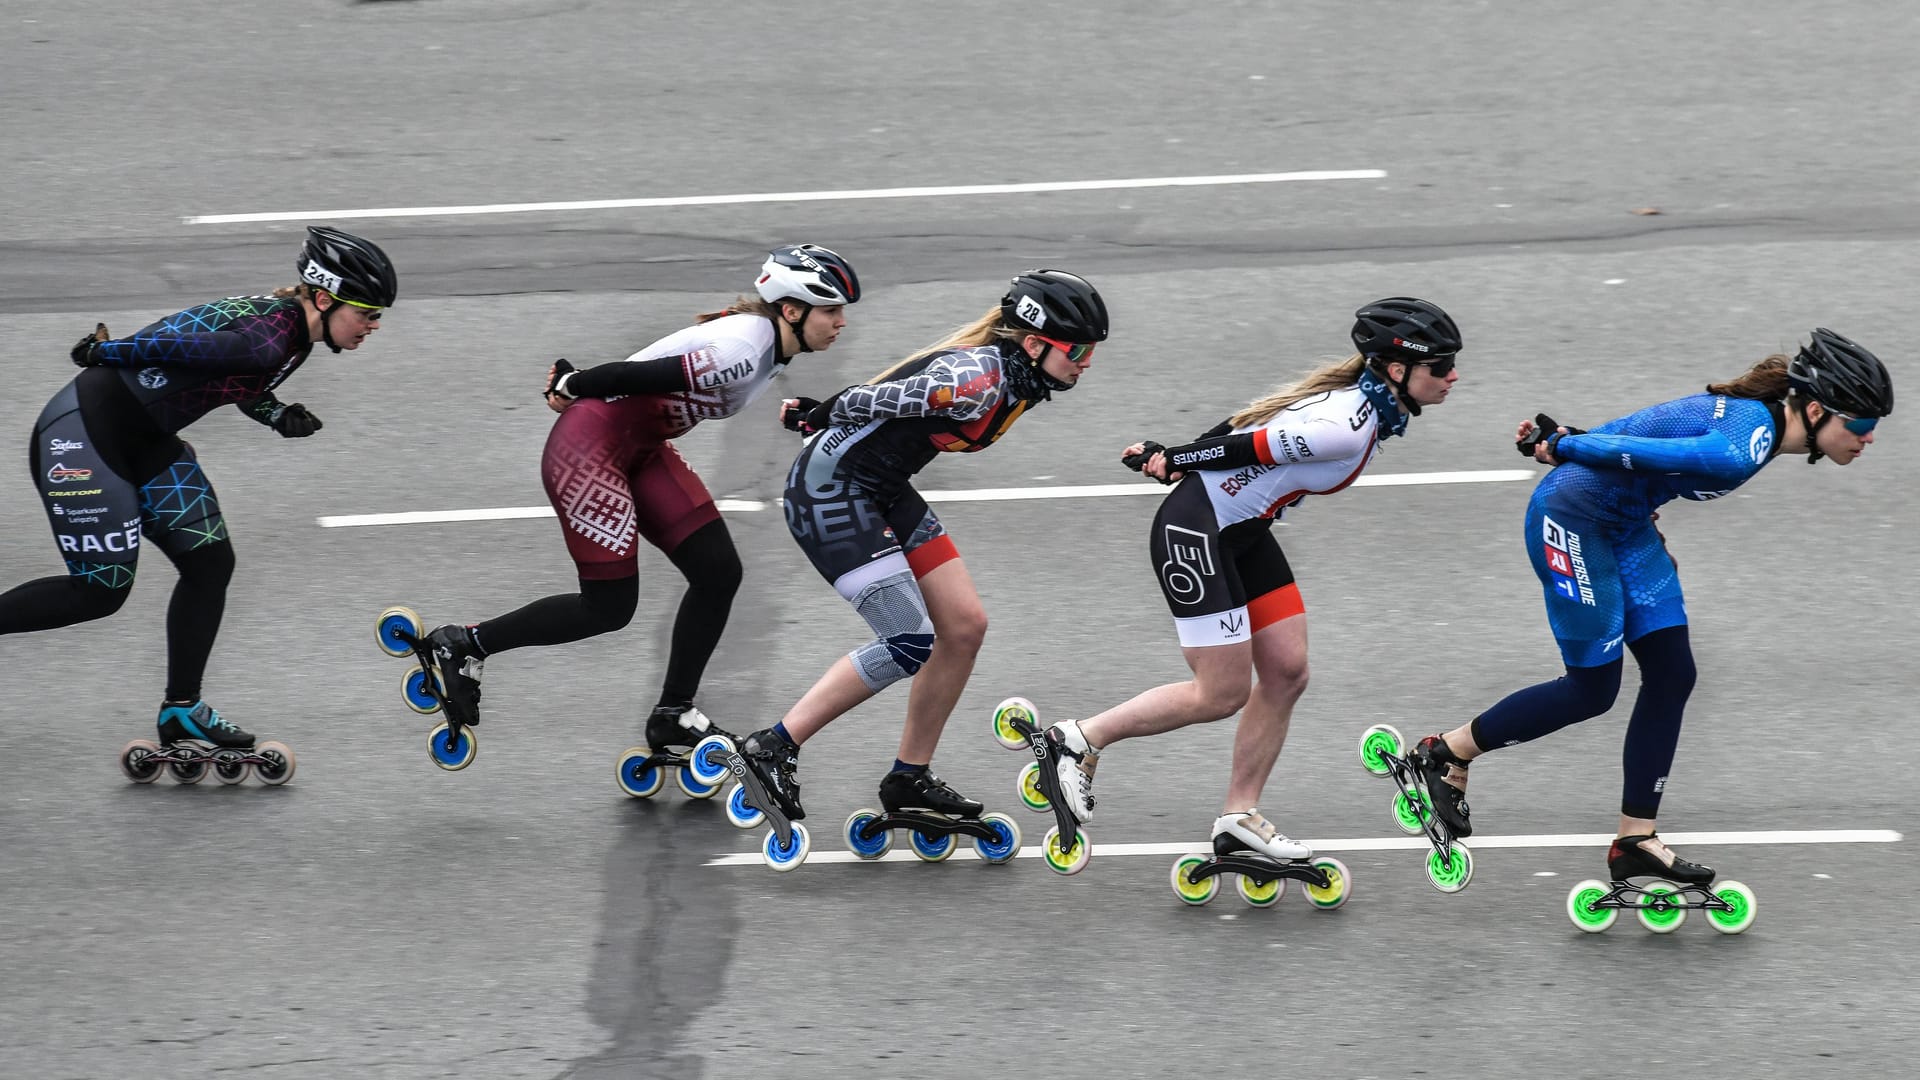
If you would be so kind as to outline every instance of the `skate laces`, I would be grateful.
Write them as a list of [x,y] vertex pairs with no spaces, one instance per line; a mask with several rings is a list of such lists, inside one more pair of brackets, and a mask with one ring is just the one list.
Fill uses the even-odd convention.
[[204,702],[198,702],[187,714],[189,719],[201,728],[235,732],[239,730],[237,726],[223,717]]

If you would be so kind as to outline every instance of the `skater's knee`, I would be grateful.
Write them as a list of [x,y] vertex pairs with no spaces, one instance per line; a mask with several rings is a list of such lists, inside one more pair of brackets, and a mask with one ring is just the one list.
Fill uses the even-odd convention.
[[1601,715],[1612,708],[1620,688],[1623,663],[1617,662],[1597,667],[1569,667],[1563,680],[1569,696],[1568,710],[1583,719]]
[[669,558],[687,581],[690,589],[699,591],[704,597],[716,602],[730,599],[737,591],[743,579],[743,569],[737,550],[722,520],[717,520],[693,533],[670,554]]
[[1686,626],[1676,626],[1652,632],[1637,640],[1630,646],[1641,672],[1643,686],[1669,696],[1683,699],[1691,693],[1697,679],[1697,671]]
[[174,556],[172,560],[181,578],[204,590],[224,591],[230,583],[236,568],[236,560],[231,542],[221,541],[193,549]]
[[610,633],[628,625],[637,610],[639,591],[638,576],[634,576],[608,581],[582,579],[581,586],[582,610],[596,634]]
[[75,577],[69,579],[71,611],[78,616],[73,622],[91,621],[113,615],[123,607],[130,595],[133,576],[133,567],[124,567],[124,575],[111,582],[100,580],[96,577]]
[[927,632],[902,632],[877,639],[849,654],[854,668],[868,688],[876,691],[917,674],[931,655],[936,639],[934,634]]
[[1258,681],[1256,692],[1262,695],[1265,700],[1282,704],[1291,704],[1302,696],[1308,685],[1310,673],[1307,656],[1303,653],[1297,656],[1291,655],[1256,665]]
[[942,648],[972,656],[976,656],[981,648],[988,628],[988,617],[984,607],[976,602],[956,612],[947,613],[936,623],[935,628]]
[[1201,722],[1209,722],[1227,718],[1237,714],[1248,702],[1251,689],[1250,684],[1229,682],[1198,683],[1196,687],[1198,698],[1197,704]]

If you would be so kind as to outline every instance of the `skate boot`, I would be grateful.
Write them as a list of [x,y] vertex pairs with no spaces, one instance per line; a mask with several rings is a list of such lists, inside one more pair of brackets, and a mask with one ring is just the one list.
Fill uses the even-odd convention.
[[1090,745],[1082,733],[1078,721],[1066,720],[1053,725],[1046,730],[1046,746],[1049,760],[1041,767],[1052,769],[1057,777],[1060,795],[1078,823],[1090,822],[1096,803],[1093,788],[1094,773],[1100,751]]
[[779,737],[769,728],[748,736],[740,748],[741,756],[778,806],[778,810],[790,821],[802,821],[806,816],[799,797],[800,783],[796,776],[798,747]]
[[1449,749],[1440,735],[1423,738],[1416,746],[1410,758],[1421,779],[1434,811],[1456,839],[1470,837],[1473,830],[1465,794],[1468,764]]
[[926,768],[890,771],[879,785],[878,794],[885,811],[921,810],[961,818],[978,818],[983,810],[983,803],[962,796]]
[[1715,871],[1709,867],[1680,858],[1654,834],[1616,837],[1609,850],[1608,869],[1614,882],[1625,882],[1634,877],[1652,877],[1663,878],[1682,885],[1705,885],[1714,881]]
[[479,722],[480,682],[484,659],[475,646],[468,627],[449,624],[436,628],[424,639],[431,650],[435,670],[445,697],[445,706],[452,720],[462,725],[473,726]]
[[671,754],[683,757],[689,753],[696,744],[709,735],[724,735],[737,747],[740,743],[739,738],[719,727],[693,706],[660,706],[655,707],[646,722],[645,737],[647,745],[657,754]]
[[186,704],[164,703],[157,718],[158,736],[162,747],[170,747],[181,741],[195,741],[219,748],[253,749],[256,737],[223,718],[202,700]]
[[1244,812],[1221,815],[1214,823],[1212,834],[1213,851],[1219,856],[1244,851],[1258,852],[1278,861],[1297,861],[1311,859],[1314,855],[1312,848],[1281,833],[1254,807]]

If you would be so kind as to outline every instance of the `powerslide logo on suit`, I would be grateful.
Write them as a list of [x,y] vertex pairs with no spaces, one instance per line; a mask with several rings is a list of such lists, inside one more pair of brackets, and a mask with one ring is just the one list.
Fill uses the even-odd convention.
[[1544,552],[1556,592],[1569,599],[1577,599],[1584,605],[1595,606],[1596,602],[1586,563],[1582,554],[1580,536],[1565,529],[1550,517],[1543,517]]

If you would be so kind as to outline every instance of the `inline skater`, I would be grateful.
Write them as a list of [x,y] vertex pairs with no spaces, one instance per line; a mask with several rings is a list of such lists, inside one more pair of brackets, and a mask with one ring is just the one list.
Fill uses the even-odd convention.
[[384,310],[397,299],[394,265],[375,243],[331,228],[310,226],[296,263],[300,283],[265,296],[233,297],[187,308],[124,338],[113,338],[103,324],[77,342],[69,356],[83,370],[51,399],[35,424],[30,463],[69,573],[23,583],[0,597],[0,635],[45,630],[103,618],[119,610],[130,593],[143,536],[168,558],[179,573],[167,613],[168,674],[157,723],[161,744],[250,749],[255,737],[212,709],[201,697],[204,670],[220,626],[235,559],[221,506],[193,448],[177,433],[225,403],[287,438],[307,438],[323,428],[320,419],[300,403],[282,404],[273,391],[306,360],[315,341],[337,352],[358,349],[380,326]]
[[1237,730],[1225,798],[1211,831],[1216,854],[1250,850],[1284,862],[1312,859],[1312,848],[1283,834],[1257,807],[1288,733],[1291,715],[1309,680],[1305,605],[1292,569],[1271,531],[1275,521],[1306,497],[1343,491],[1373,460],[1388,438],[1405,434],[1410,418],[1445,401],[1460,376],[1455,363],[1463,341],[1454,322],[1438,305],[1416,298],[1388,297],[1357,310],[1351,334],[1355,353],[1247,405],[1193,442],[1168,449],[1152,442],[1135,443],[1122,453],[1125,464],[1173,487],[1154,518],[1149,537],[1150,558],[1171,612],[1192,679],[1151,689],[1088,719],[1059,721],[1046,730],[1044,770],[1050,771],[1075,820],[1086,823],[1094,811],[1093,779],[1099,755],[1115,743],[1245,713]]
[[783,421],[808,437],[789,474],[785,494],[788,528],[817,570],[866,621],[876,636],[833,664],[776,725],[748,736],[742,755],[788,820],[804,818],[796,770],[799,748],[831,721],[901,679],[913,679],[896,759],[878,787],[886,811],[921,810],[963,818],[978,818],[983,805],[956,792],[929,770],[940,734],[969,677],[987,627],[986,612],[952,538],[912,485],[912,478],[942,452],[973,453],[993,445],[1030,409],[1077,385],[1110,330],[1106,305],[1091,283],[1068,272],[1040,268],[1016,276],[998,304],[968,325],[884,371],[868,384],[848,387],[822,403],[803,398],[784,402]]
[[726,625],[743,570],[734,542],[707,489],[672,444],[703,420],[729,417],[748,407],[795,356],[831,347],[846,325],[845,307],[860,300],[860,283],[849,261],[826,247],[804,244],[775,248],[762,263],[752,296],[741,296],[723,310],[699,315],[694,325],[664,337],[621,360],[578,370],[562,359],[549,368],[546,397],[558,414],[543,453],[541,474],[580,580],[580,592],[549,596],[477,625],[440,625],[427,636],[449,711],[461,724],[477,723],[483,660],[507,650],[575,641],[623,629],[635,614],[639,593],[637,538],[661,550],[688,582],[674,624],[662,690],[644,725],[651,750],[681,755],[717,727],[693,704],[702,675]]
[[1659,507],[1673,499],[1714,500],[1731,493],[1782,453],[1806,453],[1809,464],[1826,457],[1846,466],[1874,442],[1877,422],[1891,413],[1894,400],[1890,373],[1870,351],[1822,327],[1793,357],[1770,355],[1734,380],[1706,386],[1706,392],[1651,406],[1589,431],[1523,420],[1515,430],[1522,452],[1554,468],[1541,479],[1528,505],[1524,534],[1530,561],[1543,586],[1549,625],[1559,645],[1566,675],[1514,692],[1459,728],[1419,740],[1412,755],[1441,818],[1461,837],[1474,827],[1465,795],[1469,763],[1487,751],[1525,743],[1610,710],[1620,687],[1624,651],[1634,654],[1642,684],[1625,734],[1623,792],[1617,833],[1607,860],[1615,882],[1648,875],[1701,886],[1714,880],[1713,869],[1678,856],[1657,835],[1656,820],[1696,672],[1677,569],[1654,522]]

